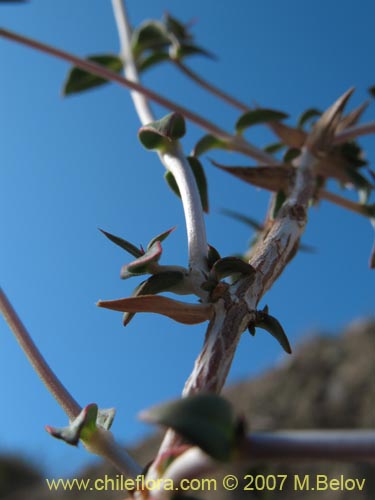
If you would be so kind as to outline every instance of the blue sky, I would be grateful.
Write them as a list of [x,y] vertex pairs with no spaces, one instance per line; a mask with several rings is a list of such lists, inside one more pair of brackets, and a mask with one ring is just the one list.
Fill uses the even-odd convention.
[[[2,240],[0,249],[1,283],[48,361],[81,405],[96,401],[101,407],[117,407],[114,434],[129,444],[152,430],[136,420],[137,413],[157,402],[178,396],[202,344],[205,328],[181,326],[159,316],[138,315],[126,330],[121,325],[121,314],[95,308],[96,300],[128,296],[137,282],[119,280],[119,270],[129,257],[99,234],[98,226],[137,243],[147,243],[153,236],[177,224],[177,231],[165,242],[162,263],[186,265],[186,243],[183,216],[179,200],[167,189],[157,156],[142,149],[136,137],[139,123],[127,91],[114,85],[76,97],[62,99],[60,90],[69,66],[44,55],[0,39],[0,121],[1,169],[0,200]],[[357,90],[349,106],[353,107],[368,99],[367,88],[374,83],[373,60],[373,24],[375,5],[369,0],[355,3],[347,1],[309,2],[268,0],[261,2],[234,0],[228,4],[215,1],[129,0],[128,7],[134,25],[147,18],[160,18],[165,10],[185,21],[196,18],[194,29],[198,43],[219,55],[217,62],[197,57],[189,60],[190,67],[246,102],[288,111],[293,124],[300,113],[310,106],[325,108],[352,85]],[[263,301],[283,324],[294,346],[303,340],[307,333],[320,329],[334,332],[353,319],[373,313],[373,275],[366,266],[374,237],[368,220],[325,203],[312,210],[304,241],[318,248],[317,255],[299,254]],[[91,457],[48,437],[43,425],[65,425],[65,416],[34,373],[4,322],[0,321],[0,390],[3,406],[0,418],[0,452],[21,452],[52,474],[68,474]],[[55,2],[36,0],[22,6],[0,6],[1,25],[80,55],[118,51],[118,40],[109,1]],[[251,235],[246,227],[219,214],[224,207],[262,219],[269,195],[215,170],[205,158],[204,163],[209,184],[211,212],[206,219],[209,241],[225,256],[243,251]],[[146,73],[144,82],[164,95],[185,104],[230,131],[239,113],[207,94],[166,65]],[[244,334],[228,381],[238,380],[262,371],[285,359],[280,347],[271,337],[260,331],[254,339]],[[250,141],[262,146],[272,141],[269,133],[261,127],[246,134]],[[213,152],[211,156],[227,164],[251,165],[249,159]],[[188,152],[203,132],[189,123],[184,145]],[[372,164],[375,156],[374,140],[368,137],[361,140]],[[373,104],[366,112],[364,119],[373,120]],[[166,111],[154,105],[155,114],[162,116]]]

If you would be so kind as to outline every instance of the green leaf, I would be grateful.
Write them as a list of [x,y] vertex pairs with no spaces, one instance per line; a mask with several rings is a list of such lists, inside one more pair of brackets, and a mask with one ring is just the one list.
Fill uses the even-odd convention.
[[350,164],[353,168],[359,168],[368,164],[368,163],[363,157],[363,151],[355,141],[351,141],[343,144],[339,147],[341,153]]
[[50,426],[46,426],[47,432],[57,439],[60,439],[71,445],[76,446],[80,439],[89,439],[91,435],[97,431],[96,423],[98,412],[98,408],[96,404],[91,404],[82,409],[82,410],[78,416],[66,427],[62,428],[55,428]]
[[161,256],[162,252],[162,248],[160,242],[156,241],[153,245],[149,247],[145,253],[134,261],[122,267],[120,274],[120,276],[123,280],[136,275],[140,275],[148,273],[152,274],[152,264],[157,263]]
[[160,234],[155,237],[149,242],[147,247],[147,251],[151,249],[156,242],[163,242],[176,228],[176,226],[175,226]]
[[250,227],[256,231],[260,231],[263,229],[263,225],[254,219],[248,216],[246,216],[238,212],[226,209],[220,210],[223,214],[243,223]]
[[280,344],[287,353],[291,355],[292,351],[288,339],[281,325],[277,319],[268,314],[268,307],[263,311],[257,311],[256,316],[255,327],[264,329],[272,335]]
[[164,20],[165,29],[175,37],[181,42],[182,41],[191,40],[192,38],[187,29],[187,26],[180,21],[173,17],[167,12],[164,16]]
[[218,251],[212,246],[208,244],[208,253],[207,257],[208,267],[210,270],[212,267],[221,257]]
[[283,162],[286,163],[292,163],[294,159],[298,158],[299,157],[301,153],[300,149],[296,148],[289,148],[285,153],[283,156]]
[[138,248],[126,240],[111,234],[99,228],[100,231],[111,241],[135,257],[140,257],[145,254]]
[[211,269],[210,274],[213,277],[218,281],[228,276],[231,276],[235,274],[248,275],[254,275],[256,271],[251,265],[245,262],[240,258],[229,256],[216,261]]
[[[73,67],[69,72],[63,87],[62,94],[65,96],[95,88],[110,82],[108,80],[76,67]],[[98,64],[113,72],[120,73],[123,68],[123,63],[119,56],[109,54],[103,55],[93,55],[88,57],[87,60]]]
[[272,218],[275,220],[282,206],[286,199],[286,196],[284,192],[282,191],[278,191],[275,198],[274,203],[272,214]]
[[208,191],[207,182],[204,170],[201,163],[198,159],[193,156],[189,156],[187,159],[192,169],[197,185],[200,196],[201,201],[204,212],[208,213],[209,211]]
[[165,28],[162,23],[154,20],[148,20],[143,23],[133,31],[131,43],[133,52],[136,59],[140,54],[146,50],[156,50],[167,46],[171,43]]
[[192,152],[192,156],[197,157],[201,156],[203,154],[212,149],[223,149],[225,150],[230,148],[226,142],[212,135],[208,134],[201,138],[195,146]]
[[156,65],[162,62],[170,60],[170,57],[168,53],[161,51],[155,51],[149,55],[140,57],[137,62],[138,69],[141,73],[155,65]]
[[191,44],[185,44],[187,43],[176,46],[172,46],[170,50],[171,55],[172,59],[182,60],[186,57],[194,55],[202,55],[208,58],[212,59],[216,59],[214,55],[210,52],[206,50],[201,47]]
[[179,139],[185,135],[186,130],[184,117],[177,113],[171,113],[159,120],[142,127],[141,128],[138,135],[142,144],[146,149],[153,150],[155,149],[162,150],[166,148],[167,144]]
[[[182,284],[184,279],[184,275],[182,272],[174,271],[166,271],[154,275],[144,281],[133,291],[132,296],[133,297],[144,295],[153,295],[164,292],[169,291],[173,291],[173,288],[177,286]],[[127,326],[135,315],[135,313],[130,313],[126,312],[123,317],[123,325]]]
[[236,123],[235,128],[238,133],[242,133],[246,128],[259,124],[275,121],[279,121],[288,118],[288,115],[283,112],[275,110],[264,108],[259,108],[254,110],[246,112],[240,117]]
[[315,108],[309,108],[301,114],[298,120],[297,124],[298,128],[303,128],[307,123],[312,121],[313,119],[319,117],[323,113],[319,110]]
[[199,447],[216,460],[225,461],[229,460],[235,444],[236,432],[236,419],[231,405],[224,399],[219,396],[207,393],[208,394],[199,394],[160,405],[143,412],[139,417],[143,420],[171,428],[193,444]]
[[283,143],[277,142],[278,143],[273,143],[268,145],[263,148],[264,151],[270,154],[272,154],[276,153],[281,150],[285,148],[285,146]]
[[181,198],[181,195],[176,181],[174,176],[171,171],[166,171],[164,175],[164,177],[169,187],[173,192],[175,194],[180,198]]
[[[370,255],[369,264],[370,269],[375,269],[375,244],[374,242],[372,250]],[[372,217],[370,220],[371,223],[374,229],[375,229],[375,217]],[[374,208],[375,210],[375,206],[374,204]]]

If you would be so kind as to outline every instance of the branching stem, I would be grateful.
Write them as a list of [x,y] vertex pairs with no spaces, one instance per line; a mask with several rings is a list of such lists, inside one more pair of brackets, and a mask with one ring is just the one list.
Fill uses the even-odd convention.
[[[167,152],[159,153],[160,160],[173,175],[180,190],[185,217],[188,241],[189,266],[193,274],[192,278],[198,295],[203,295],[199,285],[202,281],[201,271],[206,271],[207,241],[202,207],[198,190],[191,168],[179,144],[169,148]],[[125,6],[123,0],[112,0],[113,8],[119,34],[126,78],[131,82],[139,85],[139,76],[131,49],[131,30]],[[145,125],[156,120],[150,108],[146,94],[136,91],[132,91],[132,98],[141,123]]]

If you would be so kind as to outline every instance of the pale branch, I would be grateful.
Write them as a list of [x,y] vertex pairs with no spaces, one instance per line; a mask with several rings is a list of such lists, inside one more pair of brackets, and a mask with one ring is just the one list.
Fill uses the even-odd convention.
[[[303,461],[314,462],[320,461],[327,462],[358,462],[371,463],[375,461],[375,432],[371,430],[303,430],[299,431],[252,432],[238,446],[230,463],[233,467],[246,465],[253,466],[260,462],[294,463]],[[216,472],[223,467],[223,463],[216,461],[197,447],[192,447],[177,457],[165,471],[161,479],[165,481],[173,481],[174,486],[179,486],[182,481],[205,477]],[[170,498],[171,492],[155,489],[149,492],[149,497],[158,500],[166,500]],[[228,471],[228,464],[226,464],[226,471]]]
[[[189,266],[192,272],[192,280],[194,289],[200,297],[205,295],[200,287],[202,280],[202,272],[207,271],[207,251],[208,247],[202,207],[196,182],[190,166],[180,146],[176,144],[165,152],[159,152],[159,158],[164,165],[173,175],[179,188],[185,217],[188,243]],[[139,74],[133,56],[131,48],[131,30],[125,6],[124,0],[112,0],[113,8],[120,40],[124,66],[125,75],[129,81],[139,84]],[[147,96],[138,92],[132,91],[132,97],[136,110],[142,124],[145,125],[156,120],[149,106]]]
[[[315,184],[313,172],[316,160],[309,150],[304,147],[296,172],[296,178],[294,188],[278,214],[272,226],[261,233],[248,262],[255,268],[255,276],[244,277],[231,287],[227,286],[215,303],[215,315],[208,327],[203,347],[195,363],[193,370],[186,383],[183,392],[184,397],[203,391],[219,393],[224,386],[237,346],[242,334],[253,319],[258,304],[264,294],[273,284],[295,254],[307,220],[307,209],[315,188]],[[168,431],[165,437],[159,452],[159,456],[179,442],[177,435],[172,431]]]
[[[253,465],[260,461],[294,462],[302,460],[314,461],[355,462],[371,462],[375,460],[375,432],[371,430],[301,430],[294,431],[256,432],[250,433],[243,441],[236,452],[233,464],[246,464]],[[219,468],[221,464],[211,458],[197,447],[192,447],[177,458],[168,468],[165,473],[165,477],[173,480],[175,484],[185,478],[191,479],[197,477],[202,477]]]
[[80,406],[71,395],[58,378],[45,360],[35,344],[3,290],[0,287],[0,310],[21,347],[34,369],[49,391],[54,397],[70,419],[77,417],[81,410]]

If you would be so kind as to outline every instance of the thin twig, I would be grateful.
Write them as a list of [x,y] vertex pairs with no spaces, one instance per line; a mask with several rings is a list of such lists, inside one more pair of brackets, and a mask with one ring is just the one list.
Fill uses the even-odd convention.
[[203,88],[210,92],[214,95],[236,108],[244,112],[250,111],[250,107],[240,101],[206,80],[199,75],[190,68],[185,65],[182,61],[176,59],[172,60],[178,69],[192,80]]
[[359,203],[354,202],[331,192],[326,190],[319,190],[319,196],[320,198],[335,204],[346,209],[363,216],[369,217],[369,211],[367,206]]
[[[207,262],[207,240],[202,208],[198,189],[190,166],[181,148],[177,145],[164,153],[159,153],[159,157],[164,165],[173,175],[179,188],[185,216],[188,240],[189,265],[192,272],[197,273],[195,287],[197,292],[202,295],[200,287],[202,279],[201,272],[206,270]],[[124,65],[125,74],[128,80],[139,85],[139,76],[131,48],[131,30],[124,2],[120,0],[112,0],[113,8],[119,34]],[[132,91],[132,96],[137,113],[143,125],[156,120],[149,106],[147,95]]]
[[81,410],[80,406],[71,395],[57,377],[45,360],[30,336],[6,295],[0,287],[0,310],[17,340],[34,369],[50,392],[54,397],[70,419],[77,417]]
[[241,137],[233,136],[210,121],[182,106],[139,84],[131,81],[112,71],[91,61],[80,58],[64,51],[38,41],[18,34],[11,31],[0,28],[0,36],[40,51],[65,61],[81,69],[135,91],[140,93],[149,99],[168,109],[181,114],[187,119],[191,121],[211,134],[227,142],[231,149],[251,157],[260,162],[268,164],[275,161],[275,159],[260,149],[250,144]]
[[[30,336],[3,290],[0,287],[0,310],[33,368],[47,388],[72,422],[81,412],[81,407],[57,377],[45,360]],[[122,473],[131,477],[135,476],[141,472],[141,468],[132,458],[125,449],[116,442],[110,432],[103,429],[98,429],[98,435],[94,437],[95,443],[86,444],[86,448],[92,452],[109,460]]]

